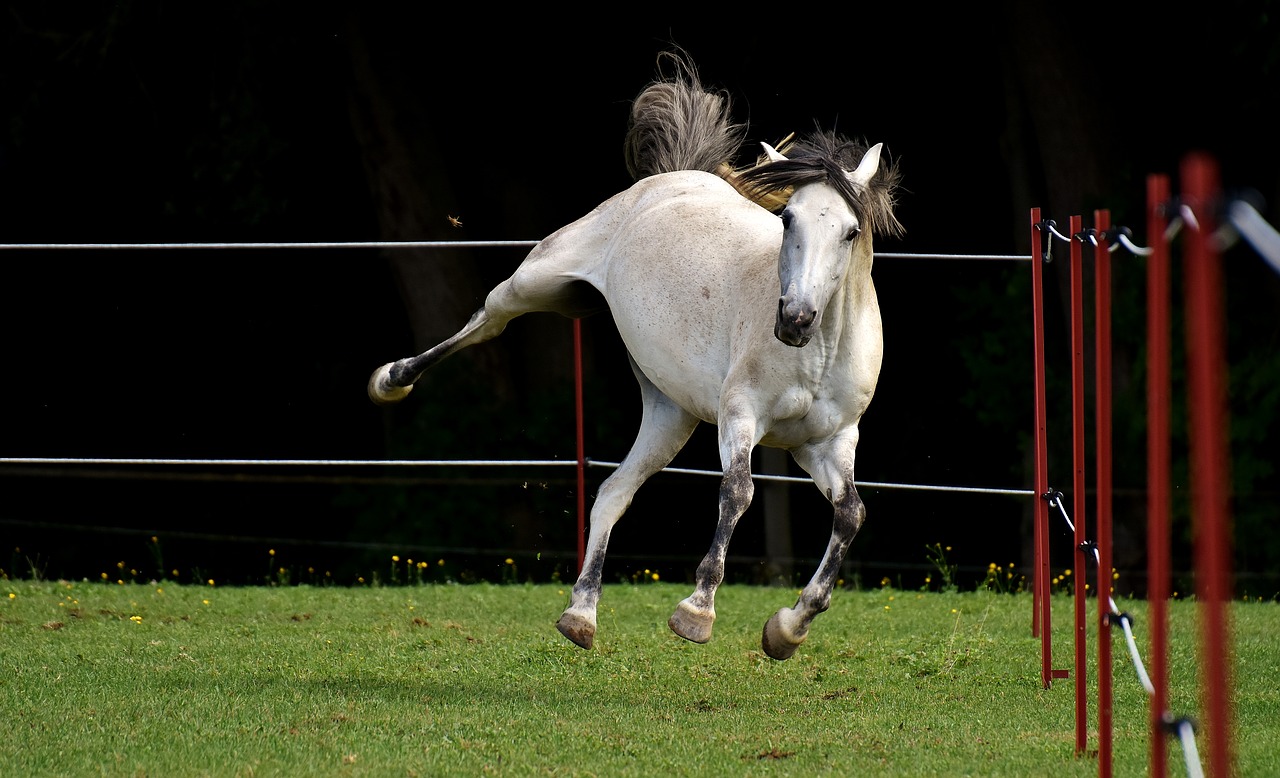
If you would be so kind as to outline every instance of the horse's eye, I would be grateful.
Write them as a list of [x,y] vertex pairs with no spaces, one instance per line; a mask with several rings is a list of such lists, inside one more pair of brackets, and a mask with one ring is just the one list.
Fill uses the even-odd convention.
[[861,230],[860,226],[855,226],[850,228],[845,236],[844,240],[848,242],[848,241],[852,241],[860,234]]
[[783,227],[786,229],[790,227],[793,220],[793,213],[788,209],[784,209],[780,215]]

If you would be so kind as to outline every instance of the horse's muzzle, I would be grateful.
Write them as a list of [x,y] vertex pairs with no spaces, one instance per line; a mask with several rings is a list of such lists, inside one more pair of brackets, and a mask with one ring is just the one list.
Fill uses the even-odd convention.
[[775,337],[784,344],[795,347],[803,347],[809,342],[817,316],[816,311],[812,311],[801,309],[798,313],[793,310],[788,310],[787,299],[784,297],[779,300],[778,314],[775,324]]

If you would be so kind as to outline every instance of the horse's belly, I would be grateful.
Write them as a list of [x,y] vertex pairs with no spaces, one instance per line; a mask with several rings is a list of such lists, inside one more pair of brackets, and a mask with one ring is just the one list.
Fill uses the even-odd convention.
[[721,390],[726,380],[722,357],[703,348],[688,348],[691,344],[670,333],[663,335],[650,329],[646,336],[633,331],[628,336],[620,325],[620,332],[632,358],[645,377],[675,403],[704,421],[715,423]]

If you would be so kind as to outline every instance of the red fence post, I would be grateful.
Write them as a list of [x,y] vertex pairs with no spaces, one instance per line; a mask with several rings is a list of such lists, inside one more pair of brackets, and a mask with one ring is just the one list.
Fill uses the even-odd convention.
[[1223,276],[1219,252],[1213,244],[1220,196],[1216,163],[1204,155],[1194,154],[1184,158],[1181,170],[1184,198],[1195,214],[1199,228],[1190,231],[1185,247],[1183,271],[1187,314],[1188,407],[1196,594],[1200,612],[1205,665],[1201,681],[1211,775],[1223,778],[1230,775],[1231,758],[1230,731],[1227,603],[1231,595],[1229,577],[1230,552],[1228,431],[1225,344],[1223,316]]
[[1171,390],[1170,345],[1170,284],[1166,209],[1171,200],[1169,178],[1152,174],[1147,181],[1147,235],[1151,252],[1147,261],[1147,335],[1148,353],[1147,406],[1148,423],[1147,436],[1147,567],[1148,577],[1147,596],[1150,625],[1150,680],[1153,686],[1149,714],[1151,778],[1164,778],[1167,774],[1168,746],[1164,719],[1168,704],[1167,659],[1167,603],[1170,585],[1170,394]]
[[1086,596],[1087,574],[1085,570],[1084,544],[1086,540],[1085,424],[1084,393],[1084,349],[1082,269],[1083,259],[1082,245],[1079,238],[1082,228],[1082,218],[1078,215],[1070,217],[1070,265],[1072,313],[1072,406],[1073,428],[1073,489],[1072,512],[1074,516],[1074,564],[1075,644],[1076,750],[1078,754],[1086,752],[1087,743],[1086,654],[1087,649]]
[[1097,568],[1095,573],[1098,620],[1098,694],[1099,776],[1107,778],[1112,774],[1112,649],[1110,629],[1112,566],[1112,448],[1111,295],[1111,269],[1109,249],[1106,234],[1111,228],[1109,210],[1095,210],[1094,217],[1097,240],[1095,246],[1095,354],[1096,372],[1095,453],[1097,478]]
[[1032,304],[1033,310],[1034,464],[1033,527],[1033,598],[1032,635],[1041,637],[1041,669],[1042,687],[1049,688],[1052,679],[1049,580],[1048,504],[1045,497],[1048,491],[1046,423],[1046,407],[1043,295],[1043,262],[1041,210],[1033,207],[1030,215],[1031,225]]

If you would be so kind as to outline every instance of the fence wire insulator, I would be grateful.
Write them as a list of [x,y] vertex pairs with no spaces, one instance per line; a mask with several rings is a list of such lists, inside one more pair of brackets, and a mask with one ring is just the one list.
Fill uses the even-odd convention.
[[1114,604],[1113,606],[1113,612],[1104,615],[1103,619],[1106,624],[1119,626],[1123,628],[1132,628],[1133,624],[1133,618],[1129,613],[1120,611],[1114,611]]
[[1130,228],[1122,225],[1115,225],[1109,229],[1101,232],[1100,237],[1104,240],[1110,243],[1115,243],[1120,239],[1126,237],[1132,238],[1132,232]]
[[1194,718],[1188,716],[1174,717],[1171,713],[1165,712],[1162,717],[1161,729],[1166,735],[1178,736],[1183,728],[1189,728],[1193,734],[1197,734],[1200,728]]
[[1067,513],[1063,501],[1063,495],[1061,491],[1052,488],[1051,490],[1042,495],[1042,499],[1047,500],[1051,506],[1056,506],[1071,532],[1074,533],[1075,529],[1074,524]]
[[1052,260],[1052,254],[1053,238],[1056,237],[1060,240],[1066,243],[1070,243],[1074,239],[1065,235],[1056,229],[1056,221],[1050,220],[1044,220],[1037,224],[1037,227],[1046,232],[1048,236],[1043,262],[1048,265]]
[[1035,225],[1038,230],[1045,235],[1045,251],[1042,260],[1044,264],[1049,264],[1052,260],[1052,234],[1055,230],[1056,226],[1056,222],[1052,220],[1042,220]]
[[1078,549],[1086,554],[1091,555],[1096,565],[1099,560],[1099,549],[1096,541],[1092,540],[1085,540],[1078,545]]
[[1132,239],[1133,234],[1131,229],[1125,226],[1116,226],[1101,233],[1101,238],[1108,243],[1108,253],[1114,253],[1122,248],[1136,256],[1149,256],[1154,250],[1149,247],[1142,247],[1135,244]]

